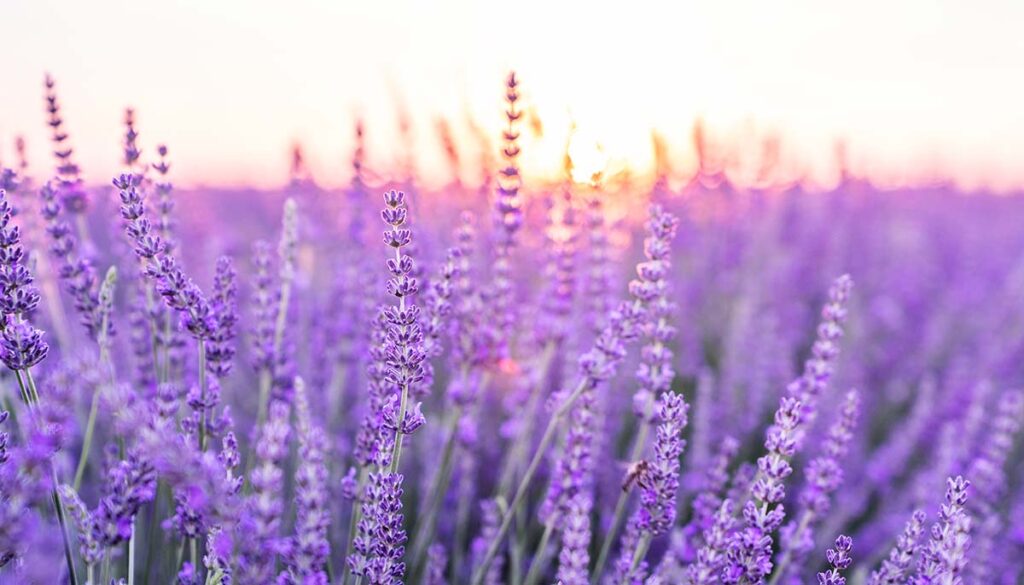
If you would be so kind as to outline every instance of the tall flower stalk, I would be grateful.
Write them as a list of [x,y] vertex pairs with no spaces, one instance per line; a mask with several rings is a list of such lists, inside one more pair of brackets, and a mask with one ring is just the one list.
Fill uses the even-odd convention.
[[[26,319],[26,315],[34,311],[39,302],[39,295],[33,283],[33,277],[24,264],[25,254],[20,242],[20,230],[12,221],[13,209],[4,191],[0,190],[0,285],[0,316],[2,328],[0,332],[0,360],[15,373],[22,400],[31,416],[39,408],[40,398],[31,370],[48,355],[49,347],[43,339],[43,332],[35,328]],[[77,585],[77,575],[74,563],[62,496],[58,488],[57,472],[51,460],[49,464],[51,483],[51,500],[60,526],[69,577],[72,585]]]
[[386,356],[386,378],[396,388],[398,395],[392,395],[384,405],[384,428],[393,435],[390,456],[383,465],[392,474],[398,472],[404,437],[415,431],[423,423],[418,403],[410,407],[411,393],[423,379],[423,362],[425,357],[419,307],[415,304],[413,299],[419,290],[418,280],[412,275],[415,265],[411,255],[402,252],[412,241],[411,231],[404,226],[407,220],[407,211],[404,193],[392,190],[384,194],[385,208],[382,212],[382,219],[389,228],[383,235],[385,244],[394,251],[394,257],[387,260],[387,268],[392,277],[388,280],[387,291],[396,298],[398,304],[387,307],[383,313],[388,327],[385,348]]
[[[496,533],[490,542],[472,581],[474,585],[481,584],[509,529],[517,508],[522,504],[534,476],[547,450],[560,428],[564,418],[569,414],[580,396],[612,377],[627,353],[626,344],[637,338],[651,298],[650,290],[637,281],[629,286],[633,297],[632,301],[623,301],[611,315],[605,328],[595,342],[594,347],[580,358],[580,378],[575,387],[562,393],[556,399],[557,405],[511,500]],[[670,242],[662,239],[652,238],[655,246],[668,247]]]
[[[675,307],[669,296],[668,279],[671,269],[670,246],[678,227],[678,220],[662,210],[661,206],[653,206],[648,226],[651,236],[645,242],[645,253],[647,260],[636,267],[639,278],[630,286],[649,298],[648,320],[643,326],[645,344],[641,350],[641,362],[637,372],[639,388],[634,397],[634,407],[639,420],[629,455],[629,462],[639,462],[647,447],[647,439],[650,429],[657,419],[655,410],[660,396],[669,391],[675,374],[672,364],[673,355],[669,346],[675,334],[675,327],[669,323]],[[612,518],[612,522],[606,534],[592,574],[592,581],[596,582],[602,572],[627,510],[629,491],[623,491],[619,495]]]

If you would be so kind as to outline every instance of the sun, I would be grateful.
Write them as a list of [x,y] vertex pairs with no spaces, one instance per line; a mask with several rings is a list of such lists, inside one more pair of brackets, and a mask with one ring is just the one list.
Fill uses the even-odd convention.
[[567,167],[573,181],[579,183],[596,184],[600,182],[608,167],[609,157],[601,143],[594,135],[576,130],[570,136],[567,148]]

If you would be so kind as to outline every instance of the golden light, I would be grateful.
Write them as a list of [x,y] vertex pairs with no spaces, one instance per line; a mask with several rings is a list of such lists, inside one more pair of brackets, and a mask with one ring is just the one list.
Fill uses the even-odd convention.
[[584,132],[576,131],[571,134],[567,150],[570,165],[570,172],[573,181],[579,183],[598,184],[606,172],[609,162],[609,157],[601,143],[595,137]]

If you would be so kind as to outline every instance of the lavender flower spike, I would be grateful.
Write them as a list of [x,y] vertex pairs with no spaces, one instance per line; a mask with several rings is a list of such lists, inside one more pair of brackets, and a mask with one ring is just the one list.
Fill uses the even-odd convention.
[[743,512],[745,527],[733,535],[728,546],[728,562],[722,576],[723,583],[730,584],[760,583],[772,571],[772,535],[782,522],[785,515],[782,502],[785,496],[784,480],[793,472],[789,460],[795,454],[797,445],[796,431],[800,423],[802,409],[799,401],[791,397],[784,397],[775,416],[775,424],[768,430],[765,446],[767,453],[758,460],[758,471],[751,489],[751,499],[746,502]]
[[[846,319],[847,313],[846,305],[854,282],[849,275],[842,275],[833,282],[828,291],[828,301],[821,310],[821,320],[817,330],[817,337],[811,349],[811,357],[805,362],[802,375],[787,386],[788,395],[798,399],[802,404],[800,424],[804,427],[815,420],[817,412],[817,400],[827,386],[831,378],[839,352],[838,344],[843,334],[842,327]],[[799,443],[803,440],[804,429],[797,430]]]
[[849,567],[852,561],[850,554],[852,547],[852,538],[842,535],[835,540],[835,547],[826,551],[826,557],[831,567],[828,571],[817,574],[819,585],[846,585],[846,579],[842,576],[841,572]]
[[353,575],[366,578],[370,585],[391,585],[401,582],[406,567],[402,559],[407,536],[402,524],[402,475],[383,471],[371,473],[364,500],[362,518],[359,523],[358,534],[354,542],[354,552],[347,561]]
[[98,290],[99,284],[93,265],[77,251],[80,245],[72,227],[68,222],[61,219],[63,204],[58,201],[59,187],[55,181],[46,183],[39,192],[42,204],[41,213],[47,225],[46,230],[52,241],[49,249],[51,254],[58,262],[58,273],[72,299],[81,321],[92,339],[96,339],[99,335],[102,319],[99,308]]
[[846,396],[840,410],[838,418],[829,429],[822,453],[808,464],[805,471],[807,482],[797,498],[802,507],[801,513],[781,529],[784,552],[769,583],[773,585],[785,577],[793,566],[801,567],[813,546],[813,526],[829,511],[831,495],[843,484],[843,469],[842,464],[860,414],[860,399],[857,390],[851,390]]
[[648,477],[642,479],[640,528],[653,537],[663,534],[675,524],[676,512],[676,499],[678,491],[680,467],[679,458],[682,453],[685,443],[681,435],[687,424],[687,415],[688,407],[682,394],[669,392],[662,395],[659,413],[659,423],[655,448],[655,462],[649,470]]
[[[488,569],[495,557],[510,526],[514,511],[523,501],[532,479],[547,449],[559,428],[563,419],[571,410],[576,401],[586,392],[591,391],[602,382],[611,378],[626,355],[626,343],[636,339],[654,292],[641,281],[634,280],[630,284],[631,301],[623,301],[609,317],[607,324],[596,340],[592,349],[579,359],[580,379],[576,387],[556,397],[559,405],[554,411],[530,461],[509,504],[510,512],[505,514],[472,581],[473,585],[482,585]],[[674,229],[664,233],[656,231],[656,226],[664,222],[647,222],[649,236],[644,245],[659,252],[669,250]],[[666,213],[656,206],[652,211],[652,215]]]
[[903,531],[897,539],[896,544],[882,564],[880,569],[872,573],[869,585],[898,585],[903,583],[910,569],[918,547],[919,540],[924,531],[925,513],[921,510],[915,510]]
[[962,573],[967,561],[967,554],[970,544],[971,521],[964,507],[967,501],[967,491],[971,483],[958,475],[954,478],[948,478],[945,502],[941,507],[938,522],[932,527],[931,538],[925,547],[921,550],[916,573],[910,583],[914,585],[959,585],[962,581]]
[[411,433],[422,423],[417,416],[406,418],[409,413],[418,414],[418,406],[410,407],[410,391],[423,380],[423,362],[425,358],[419,308],[411,300],[418,292],[418,280],[413,276],[415,265],[413,259],[402,251],[413,241],[411,231],[406,227],[407,213],[404,193],[392,190],[384,194],[385,208],[380,216],[389,227],[383,234],[384,243],[394,250],[395,257],[387,260],[387,266],[391,276],[387,285],[387,292],[397,298],[398,304],[387,307],[384,314],[388,327],[385,350],[387,355],[387,378],[399,391],[399,397],[391,396],[391,402],[385,404],[385,425],[394,435],[394,442],[388,467],[393,474],[398,470],[404,436]]
[[511,348],[511,336],[515,321],[514,292],[513,288],[511,255],[516,243],[516,235],[523,223],[522,203],[518,193],[523,183],[517,159],[520,153],[518,122],[523,113],[518,109],[519,92],[518,88],[519,82],[515,72],[510,72],[506,80],[506,116],[507,126],[503,134],[505,143],[502,150],[504,165],[499,171],[499,182],[496,203],[496,220],[498,236],[494,265],[493,288],[497,335],[500,341],[498,349],[499,358],[507,358]]
[[288,425],[289,407],[284,402],[276,401],[271,404],[268,419],[262,426],[255,450],[257,464],[251,474],[252,493],[248,497],[246,512],[242,519],[240,527],[248,537],[241,540],[241,549],[239,561],[239,580],[243,583],[271,583],[276,556],[280,550],[280,537],[279,532],[283,507],[281,495],[283,483],[282,464],[288,453],[287,444],[290,430]]
[[327,486],[328,472],[324,459],[326,438],[322,430],[313,424],[309,402],[304,383],[300,377],[295,379],[295,401],[296,427],[299,444],[300,463],[295,473],[296,491],[296,532],[286,557],[287,573],[284,582],[305,585],[327,585],[327,575],[325,570],[329,549],[327,534],[330,521],[329,514]]
[[118,188],[121,202],[121,214],[126,223],[125,228],[135,252],[144,262],[146,275],[154,281],[160,294],[171,309],[178,311],[184,316],[186,329],[198,340],[204,340],[209,337],[213,326],[210,306],[200,290],[191,280],[187,279],[173,257],[167,254],[163,241],[154,231],[146,216],[142,194],[139,189],[141,178],[131,174],[122,174],[112,182]]
[[237,275],[230,257],[222,257],[217,260],[211,307],[213,324],[207,349],[207,369],[209,373],[220,378],[226,377],[232,370],[235,347],[234,342],[237,331],[238,314],[237,303]]
[[559,563],[556,580],[564,585],[588,585],[589,546],[591,538],[590,513],[593,504],[589,501],[590,496],[585,494],[578,494],[569,501],[562,537],[562,547],[558,557]]

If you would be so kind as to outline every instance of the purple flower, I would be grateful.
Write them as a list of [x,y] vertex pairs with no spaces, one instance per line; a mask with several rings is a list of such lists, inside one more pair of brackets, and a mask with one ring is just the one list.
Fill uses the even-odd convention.
[[39,293],[33,283],[34,279],[26,266],[27,258],[21,244],[21,232],[12,220],[13,208],[4,190],[0,188],[0,312],[9,315],[27,316],[35,310],[39,302]]
[[83,214],[88,206],[88,196],[83,187],[79,168],[73,159],[73,150],[68,143],[69,134],[63,129],[63,120],[60,113],[60,107],[55,89],[55,81],[48,73],[44,79],[47,122],[52,131],[53,153],[57,161],[57,168],[59,191],[62,204],[73,214]]
[[679,458],[683,450],[685,441],[680,437],[687,423],[688,406],[681,394],[669,392],[662,394],[658,417],[659,422],[654,450],[655,458],[653,463],[640,481],[642,487],[639,527],[653,536],[658,536],[666,532],[674,525],[676,516],[676,498],[678,493],[680,466]]
[[326,439],[322,430],[313,424],[304,382],[297,378],[295,385],[296,428],[299,445],[300,462],[295,474],[295,506],[296,512],[295,533],[285,558],[290,582],[299,584],[328,582],[325,570],[329,549],[327,534],[330,522],[327,489],[328,471],[324,458]]
[[445,570],[447,563],[447,556],[444,545],[438,543],[434,543],[428,549],[428,553],[427,566],[425,572],[425,585],[446,585]]
[[347,561],[353,574],[364,578],[372,585],[393,585],[401,582],[405,569],[403,559],[406,534],[402,524],[402,475],[383,471],[370,474],[364,500],[362,517],[358,526],[358,533],[353,542],[354,552]]
[[758,459],[757,474],[750,490],[751,499],[747,500],[743,509],[744,527],[733,535],[728,546],[728,563],[723,572],[722,579],[724,583],[758,583],[772,571],[772,535],[782,523],[785,513],[781,503],[785,495],[784,480],[793,472],[789,461],[796,451],[796,431],[801,419],[801,403],[793,397],[784,397],[776,413],[773,426],[769,428],[765,442],[766,454]]
[[92,339],[98,338],[102,320],[99,310],[98,290],[99,284],[95,270],[89,259],[82,256],[79,250],[79,242],[71,226],[60,217],[63,206],[58,201],[59,187],[54,181],[46,183],[39,192],[43,204],[41,213],[47,224],[47,231],[52,241],[50,248],[51,255],[58,261],[58,273],[72,299],[81,321]]
[[959,585],[962,581],[962,573],[967,561],[967,553],[970,546],[971,520],[964,508],[967,498],[967,492],[970,482],[959,476],[953,478],[948,478],[945,502],[941,507],[938,521],[933,525],[929,542],[921,549],[916,572],[912,580],[913,585]]
[[903,531],[898,537],[895,545],[889,553],[887,559],[883,561],[880,569],[872,573],[869,585],[896,585],[904,583],[913,562],[920,538],[924,531],[925,513],[921,510],[916,510],[912,514]]
[[697,553],[696,561],[688,567],[688,575],[692,585],[709,585],[719,583],[719,578],[728,559],[728,548],[730,544],[733,527],[735,522],[733,505],[731,500],[725,499],[717,511],[711,525],[704,533],[704,544]]
[[269,583],[274,575],[274,565],[281,548],[280,526],[283,512],[282,490],[284,483],[283,463],[288,453],[289,426],[288,421],[290,409],[286,403],[275,401],[270,405],[268,418],[262,426],[255,448],[256,462],[250,476],[252,492],[248,497],[240,526],[246,537],[240,541],[241,549],[239,557],[239,581],[243,583]]
[[793,566],[802,567],[807,554],[813,549],[813,531],[815,523],[826,515],[830,506],[830,497],[841,486],[843,479],[843,463],[860,414],[860,398],[857,390],[851,390],[846,396],[839,411],[839,416],[830,428],[822,450],[822,454],[810,461],[805,470],[807,482],[797,498],[803,508],[798,519],[791,520],[782,530],[782,541],[785,552],[777,571],[788,572]]
[[[821,320],[817,330],[817,336],[811,348],[811,357],[805,362],[802,375],[787,386],[788,395],[798,399],[802,403],[801,424],[805,426],[815,420],[817,412],[817,401],[831,379],[839,349],[838,345],[843,335],[843,327],[847,314],[846,305],[854,282],[849,275],[842,275],[833,282],[828,291],[828,301],[821,310]],[[800,430],[798,435],[800,442],[806,430]]]
[[157,204],[159,216],[157,231],[163,242],[167,254],[173,254],[177,246],[173,236],[174,224],[172,214],[175,203],[171,196],[173,188],[167,177],[171,165],[167,160],[168,148],[160,144],[157,148],[159,159],[157,163],[152,163],[152,168],[158,172],[158,179],[152,184],[157,198]]
[[138,133],[135,128],[135,116],[133,108],[126,108],[124,116],[125,134],[123,147],[124,155],[123,163],[127,169],[132,170],[141,156],[141,152],[137,144]]
[[[568,333],[576,290],[576,259],[579,236],[572,193],[566,186],[562,191],[561,205],[558,206],[552,197],[545,201],[548,207],[545,243],[549,249],[545,269],[546,288],[540,301],[541,319],[537,326],[537,336],[541,343],[561,343]],[[559,207],[561,212],[560,222],[556,216]]]
[[[481,527],[477,536],[473,541],[471,547],[473,558],[473,568],[475,573],[485,557],[489,543],[497,537],[499,526],[501,521],[500,512],[496,503],[492,500],[487,500],[481,503]],[[484,585],[497,585],[502,582],[501,576],[503,568],[503,558],[499,555],[489,565],[483,579]]]
[[495,206],[496,242],[491,289],[489,293],[493,299],[494,322],[492,335],[497,341],[497,359],[505,359],[510,357],[512,334],[516,318],[511,256],[516,243],[515,237],[523,222],[522,204],[519,193],[522,182],[517,160],[520,152],[518,122],[522,115],[517,104],[519,99],[518,86],[519,82],[514,72],[510,72],[506,81],[506,113],[507,126],[503,135],[505,141],[502,151],[504,162],[498,173],[499,177]]
[[594,410],[596,397],[593,392],[584,392],[577,401],[571,416],[563,450],[554,468],[546,497],[539,511],[540,517],[545,523],[560,522],[578,496],[592,493],[594,468],[592,453],[596,423]]
[[107,546],[112,546],[130,538],[133,520],[142,505],[155,497],[156,489],[156,473],[154,467],[136,453],[129,452],[128,457],[111,468],[108,473],[106,494],[100,501],[94,516],[100,531],[100,542]]
[[[423,346],[423,335],[420,323],[420,310],[411,300],[419,290],[418,280],[412,275],[415,265],[411,256],[402,252],[411,242],[411,231],[406,227],[407,213],[404,193],[392,190],[384,194],[385,208],[380,216],[390,228],[383,233],[384,242],[394,250],[394,257],[387,260],[387,267],[391,277],[388,281],[387,292],[397,298],[398,304],[386,307],[383,314],[387,327],[384,347],[386,370],[386,379],[402,393],[396,413],[391,413],[394,420],[385,425],[395,433],[396,452],[404,435],[409,434],[419,426],[419,421],[406,422],[406,404],[409,392],[422,382],[424,374],[423,362],[426,357]],[[385,401],[385,420],[389,410]]]
[[208,339],[214,326],[211,307],[197,286],[185,276],[174,257],[167,253],[162,239],[153,230],[149,220],[145,216],[144,200],[140,189],[141,177],[130,174],[122,174],[112,182],[119,190],[122,217],[125,221],[125,230],[136,254],[144,263],[144,274],[152,280],[168,307],[181,313],[187,330],[198,340]]
[[589,563],[589,549],[591,538],[591,525],[590,512],[592,508],[592,503],[588,494],[578,493],[569,500],[562,527],[561,540],[561,548],[558,558],[559,565],[555,580],[563,585],[586,585],[589,581],[588,571]]
[[840,573],[849,567],[852,561],[850,554],[852,547],[852,538],[842,535],[836,539],[834,548],[831,548],[826,551],[826,557],[831,567],[829,571],[817,573],[819,585],[846,585],[846,579]]
[[1015,441],[1020,432],[1024,415],[1024,393],[1018,390],[1011,390],[1001,396],[988,436],[982,445],[978,455],[971,463],[967,474],[972,478],[973,497],[969,509],[975,524],[972,537],[967,581],[973,583],[990,582],[993,566],[998,561],[992,556],[1004,524],[1004,519],[999,507],[1007,492],[1006,464],[1013,450]]
[[225,377],[231,372],[235,350],[234,343],[238,319],[237,300],[237,276],[231,258],[222,257],[217,260],[211,304],[213,325],[207,345],[207,370],[213,375],[221,378]]
[[0,358],[9,369],[16,370],[25,370],[37,364],[47,356],[49,348],[46,342],[42,340],[43,332],[35,328],[26,321],[22,321],[12,316],[7,316],[0,343]]
[[423,350],[425,358],[422,363],[423,373],[423,380],[413,388],[415,397],[422,398],[428,395],[434,379],[434,371],[430,360],[440,356],[443,349],[441,339],[446,318],[451,314],[453,305],[452,298],[455,291],[455,281],[460,278],[459,269],[461,252],[459,248],[453,248],[448,251],[446,259],[440,268],[438,277],[427,290],[426,311],[423,315]]
[[105,556],[105,550],[100,541],[102,536],[100,527],[87,507],[81,500],[76,492],[69,486],[65,485],[60,488],[64,500],[65,506],[77,529],[79,544],[79,553],[85,565],[95,565]]

